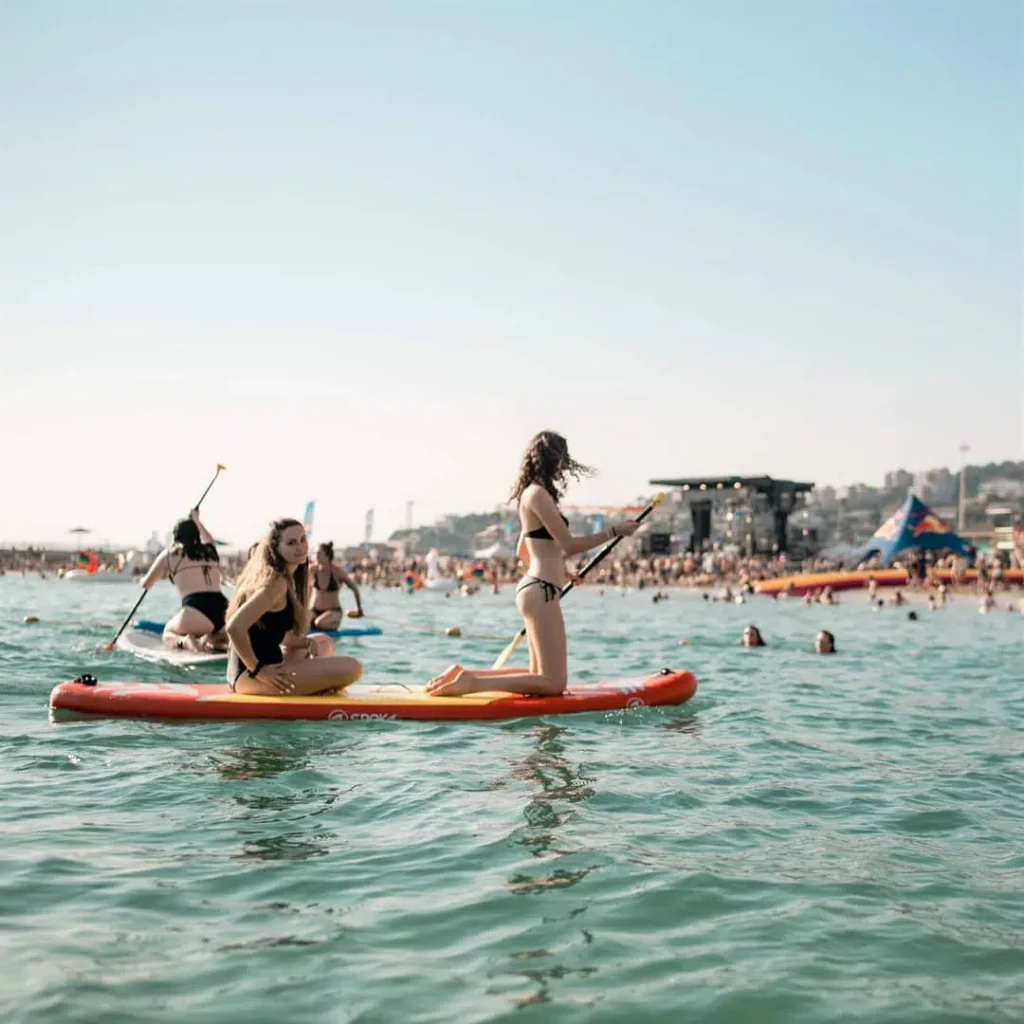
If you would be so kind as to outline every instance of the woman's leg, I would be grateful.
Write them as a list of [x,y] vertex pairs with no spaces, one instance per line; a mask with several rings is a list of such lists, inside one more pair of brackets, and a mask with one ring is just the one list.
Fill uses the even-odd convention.
[[517,601],[527,626],[527,638],[530,643],[530,669],[468,670],[456,665],[428,685],[427,691],[436,696],[453,696],[490,690],[496,690],[535,695],[556,695],[563,692],[567,684],[567,648],[563,618],[558,600],[544,601],[538,587],[529,589],[539,591],[534,593],[524,590]]
[[[343,656],[315,657],[300,661],[291,661],[284,663],[283,667],[295,689],[287,696],[306,696],[323,693],[343,688],[357,681],[362,675],[362,665],[355,659]],[[236,691],[245,694],[272,696],[283,696],[276,688],[250,677],[244,671],[235,684]]]
[[340,608],[313,613],[313,620],[311,624],[311,628],[323,630],[335,630],[339,628],[342,620],[342,613]]
[[166,625],[163,632],[163,642],[170,646],[181,646],[186,649],[195,650],[201,650],[195,638],[208,636],[213,630],[213,623],[202,613],[191,607],[182,607],[178,612]]

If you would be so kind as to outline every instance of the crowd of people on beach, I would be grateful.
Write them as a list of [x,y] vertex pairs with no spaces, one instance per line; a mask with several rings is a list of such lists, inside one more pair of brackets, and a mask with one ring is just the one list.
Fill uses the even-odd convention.
[[[647,557],[633,553],[610,557],[594,569],[584,583],[601,588],[661,589],[682,587],[705,590],[717,600],[731,600],[737,595],[753,593],[756,583],[797,574],[840,572],[847,567],[840,561],[814,557],[796,563],[781,555],[743,556],[722,549]],[[969,576],[965,561],[955,556],[927,560],[927,569],[950,569],[952,577],[948,584],[921,573],[917,562],[896,560],[890,568],[906,570],[909,590],[934,590],[938,599],[948,591],[966,589],[994,594],[1014,587],[1004,581],[1005,570],[1012,566],[1006,551],[979,555]],[[343,561],[335,557],[332,544],[329,557],[337,567],[361,588],[408,588],[409,580],[427,577],[428,555],[401,556],[397,553],[367,555]],[[439,575],[460,585],[468,584],[463,593],[474,593],[483,585],[499,587],[517,584],[524,568],[519,558],[481,558],[469,556],[441,556],[437,562]],[[0,573],[63,577],[69,570],[82,568],[78,553],[56,553],[31,548],[0,550]],[[244,568],[250,552],[220,556],[224,580],[231,582]],[[123,573],[125,566],[125,553],[98,557],[97,573]],[[826,586],[813,598],[827,604],[834,600],[834,591]],[[149,567],[140,564],[132,570],[136,576],[143,577]],[[577,571],[586,559],[573,559],[569,566]]]

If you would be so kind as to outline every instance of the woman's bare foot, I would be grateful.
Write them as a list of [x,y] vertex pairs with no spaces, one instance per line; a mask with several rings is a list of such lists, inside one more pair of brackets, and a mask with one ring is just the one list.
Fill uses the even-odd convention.
[[430,692],[432,687],[438,686],[446,683],[452,680],[459,672],[463,671],[462,666],[456,663],[451,665],[443,672],[437,676],[433,677],[428,683],[426,689]]
[[478,680],[473,673],[458,666],[452,666],[456,670],[454,674],[445,673],[443,677],[438,677],[441,681],[436,683],[432,681],[427,688],[428,695],[437,696],[457,696],[476,692]]
[[196,643],[196,650],[207,653],[226,653],[228,646],[226,636],[222,633],[206,634],[199,638]]

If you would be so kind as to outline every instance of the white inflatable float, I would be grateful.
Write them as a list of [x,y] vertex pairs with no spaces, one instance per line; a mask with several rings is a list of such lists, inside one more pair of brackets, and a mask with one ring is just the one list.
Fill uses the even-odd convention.
[[459,588],[459,580],[442,576],[439,567],[439,554],[436,548],[430,550],[426,556],[426,574],[423,580],[423,589],[430,591],[445,593],[456,592]]
[[65,573],[63,579],[70,582],[83,583],[130,583],[137,582],[138,577],[135,572],[136,568],[141,568],[145,562],[145,556],[142,552],[130,551],[121,569],[114,571],[103,571],[71,570]]

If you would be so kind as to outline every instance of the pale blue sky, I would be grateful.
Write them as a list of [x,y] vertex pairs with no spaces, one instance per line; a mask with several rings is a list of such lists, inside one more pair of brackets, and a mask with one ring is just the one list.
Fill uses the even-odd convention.
[[961,439],[977,461],[1022,457],[1022,5],[1009,2],[806,2],[122,3],[0,3],[0,310],[5,386],[0,413],[6,478],[20,484],[0,509],[0,539],[45,539],[82,520],[110,538],[139,540],[187,507],[219,460],[231,468],[210,500],[211,526],[241,544],[274,514],[295,513],[316,496],[320,535],[357,540],[366,506],[377,507],[380,537],[404,520],[404,501],[416,499],[418,516],[491,507],[505,496],[523,444],[537,428],[559,428],[602,475],[573,493],[575,500],[630,501],[653,475],[762,471],[832,483],[879,480],[885,469],[955,463]]

